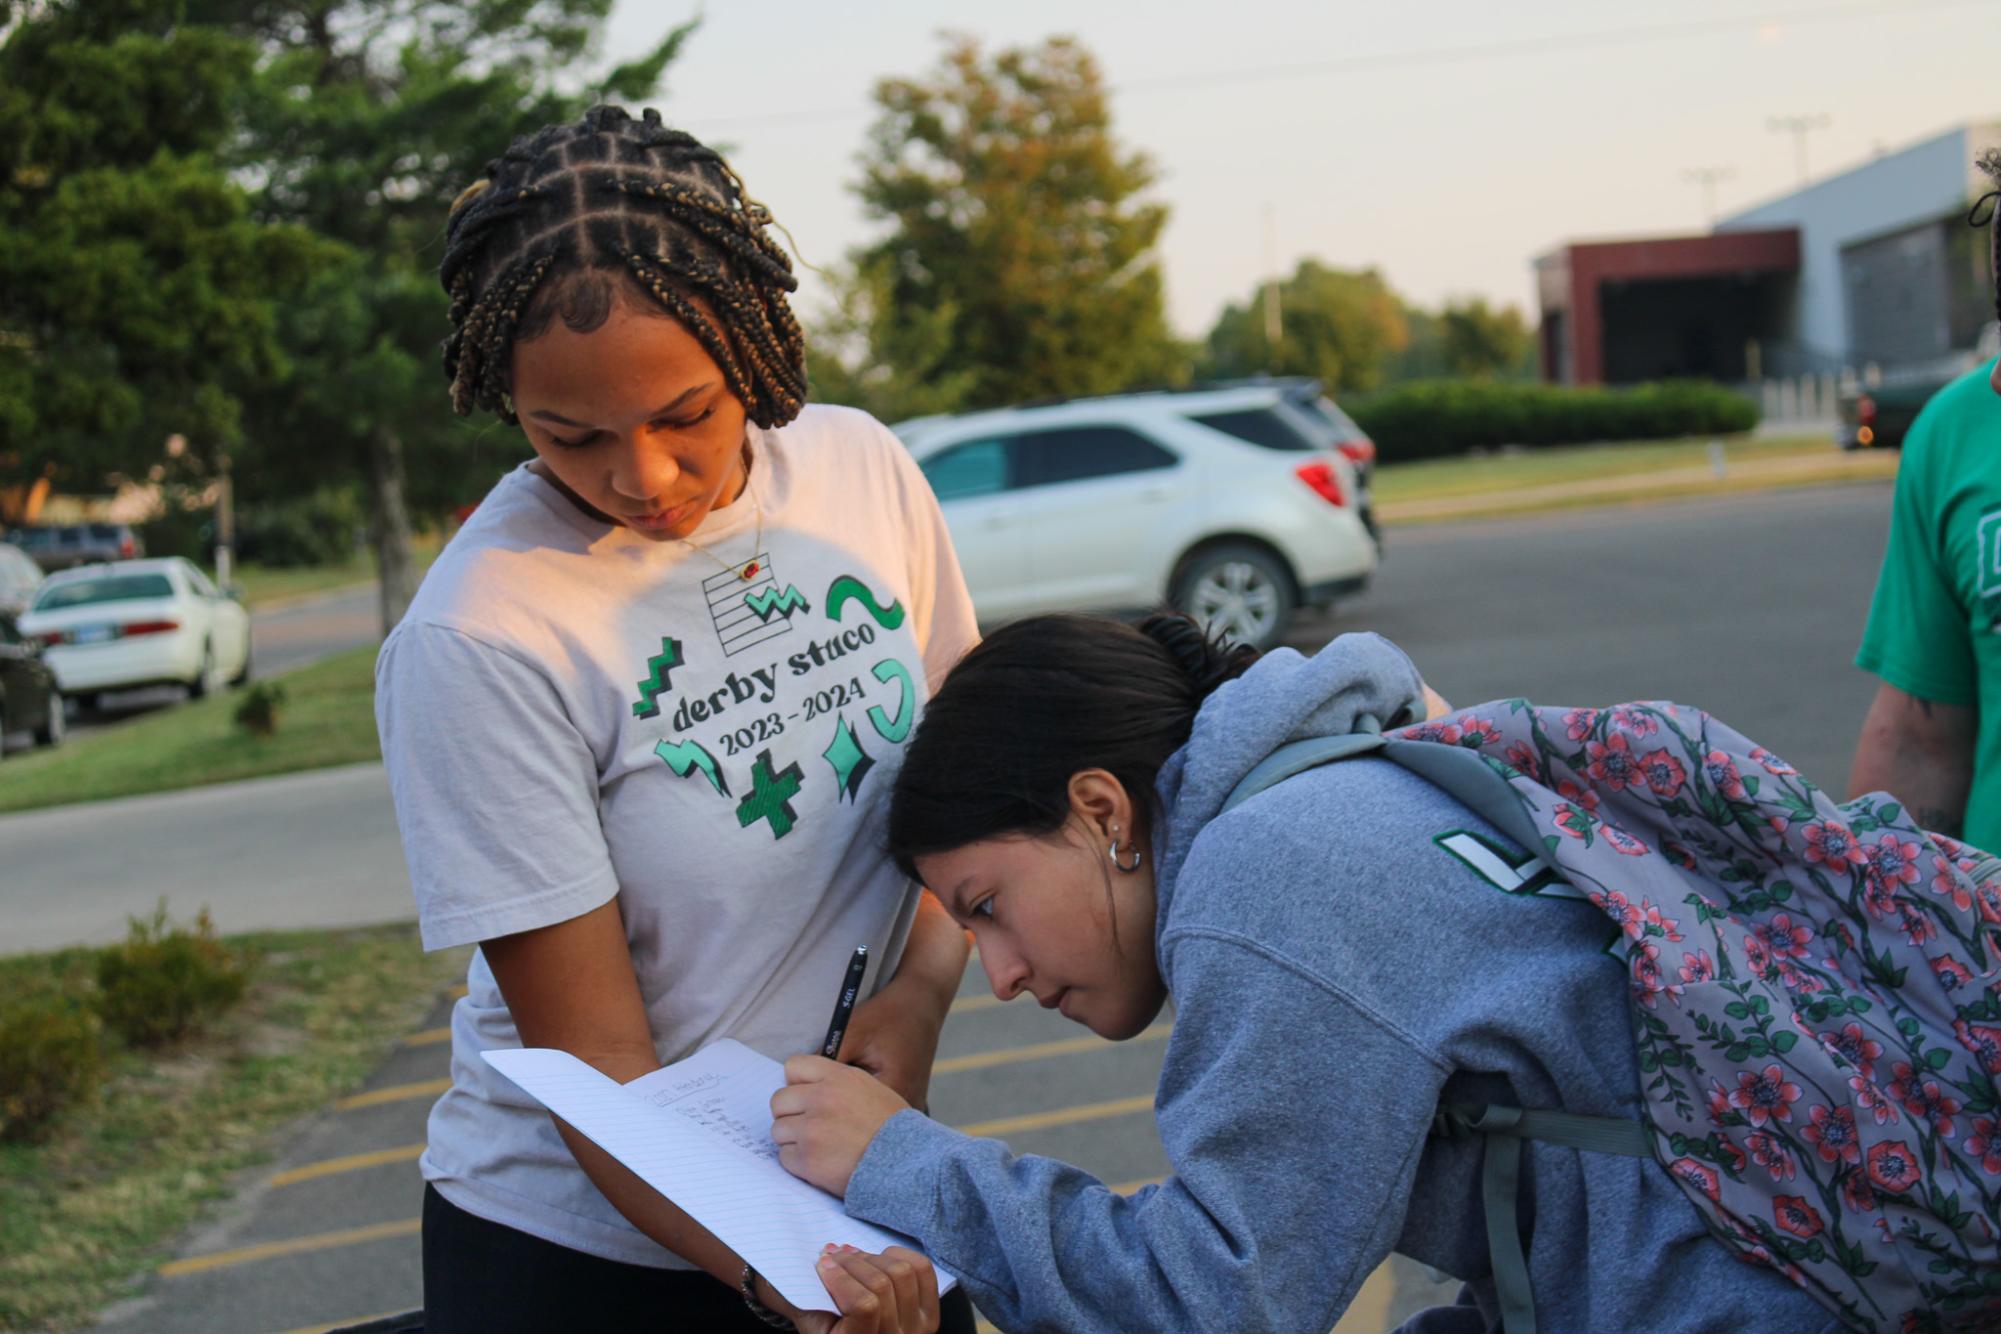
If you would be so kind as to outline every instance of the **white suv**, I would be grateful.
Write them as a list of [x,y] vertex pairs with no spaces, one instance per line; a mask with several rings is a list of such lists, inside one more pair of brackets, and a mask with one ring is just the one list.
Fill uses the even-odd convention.
[[1303,412],[1279,385],[1250,385],[1084,399],[905,422],[893,427],[918,460],[942,507],[982,623],[1053,611],[1129,612],[1171,604],[1240,641],[1266,648],[1282,640],[1297,607],[1326,605],[1365,586],[1379,557],[1353,458],[1367,441],[1335,441],[1326,416]]

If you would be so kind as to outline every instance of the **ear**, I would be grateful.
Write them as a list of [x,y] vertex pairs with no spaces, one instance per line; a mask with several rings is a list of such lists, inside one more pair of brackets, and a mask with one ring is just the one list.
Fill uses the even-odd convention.
[[1111,839],[1115,828],[1121,842],[1141,837],[1139,811],[1125,788],[1115,776],[1102,769],[1086,769],[1073,774],[1067,786],[1072,818],[1081,822],[1093,838]]

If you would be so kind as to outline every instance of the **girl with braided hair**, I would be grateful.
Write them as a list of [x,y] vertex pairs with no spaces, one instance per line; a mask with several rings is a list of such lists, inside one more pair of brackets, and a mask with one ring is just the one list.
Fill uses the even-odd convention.
[[940,1301],[931,1265],[913,1252],[835,1253],[820,1263],[834,1311],[796,1311],[713,1236],[518,1090],[479,1056],[506,1046],[560,1047],[625,1082],[728,1036],[777,1059],[816,1046],[855,946],[866,945],[871,967],[840,1054],[922,1106],[939,1031],[968,954],[964,933],[880,852],[885,803],[906,739],[933,685],[976,638],[972,607],[933,496],[896,438],[862,412],[808,404],[802,333],[786,299],[796,283],[767,211],[717,153],[659,119],[608,106],[517,141],[453,204],[439,277],[452,302],[443,364],[456,412],[490,411],[521,431],[534,457],[499,481],[431,570],[378,662],[378,721],[427,949],[478,943],[452,1024],[452,1085],[433,1109],[423,1161],[426,1328],[491,1331],[628,1323],[702,1332],[783,1325],[848,1334],[972,1328],[962,1293]]

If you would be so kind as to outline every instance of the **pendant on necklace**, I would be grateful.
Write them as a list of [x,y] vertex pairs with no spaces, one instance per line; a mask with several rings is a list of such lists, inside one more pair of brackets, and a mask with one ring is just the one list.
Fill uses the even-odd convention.
[[759,561],[751,560],[740,570],[740,578],[747,581],[754,578],[760,570]]

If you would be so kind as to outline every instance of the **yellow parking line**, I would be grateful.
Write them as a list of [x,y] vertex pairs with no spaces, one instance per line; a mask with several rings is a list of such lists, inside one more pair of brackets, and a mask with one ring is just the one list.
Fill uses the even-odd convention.
[[1151,1094],[969,1124],[957,1127],[962,1133],[976,1137],[1000,1137],[1011,1133],[1123,1116],[1151,1109],[1154,1103]]
[[294,1330],[284,1330],[284,1334],[328,1334],[328,1330],[343,1330],[352,1324],[367,1324],[372,1320],[387,1320],[392,1316],[400,1316],[400,1310],[379,1310],[370,1316],[349,1316],[344,1320],[323,1320],[318,1324],[303,1324]]
[[422,1226],[418,1218],[397,1221],[308,1236],[193,1257],[162,1265],[157,1272],[162,1277],[174,1277],[271,1258],[417,1234]]
[[953,1014],[980,1010],[1006,1004],[991,993],[975,993],[956,998],[952,1003],[950,1009]]
[[440,1095],[452,1085],[450,1077],[387,1087],[337,1100],[334,1105],[336,1110],[349,1110],[399,1101]]
[[410,1161],[420,1157],[426,1146],[420,1143],[323,1160],[275,1174],[268,1183],[274,1187],[285,1186],[347,1172],[385,1164]]
[[418,1046],[444,1043],[451,1039],[452,1029],[448,1026],[416,1032],[406,1037],[403,1041],[404,1046]]
[[461,983],[451,988],[447,994],[449,998],[454,1000],[466,997],[469,993],[469,985]]
[[[1084,1036],[1007,1049],[992,1050],[939,1060],[933,1066],[933,1075],[984,1068],[1055,1056],[1088,1052],[1107,1048],[1110,1044],[1097,1036]],[[1165,1039],[1171,1032],[1172,1024],[1158,1024],[1135,1036],[1130,1041],[1155,1041]]]

